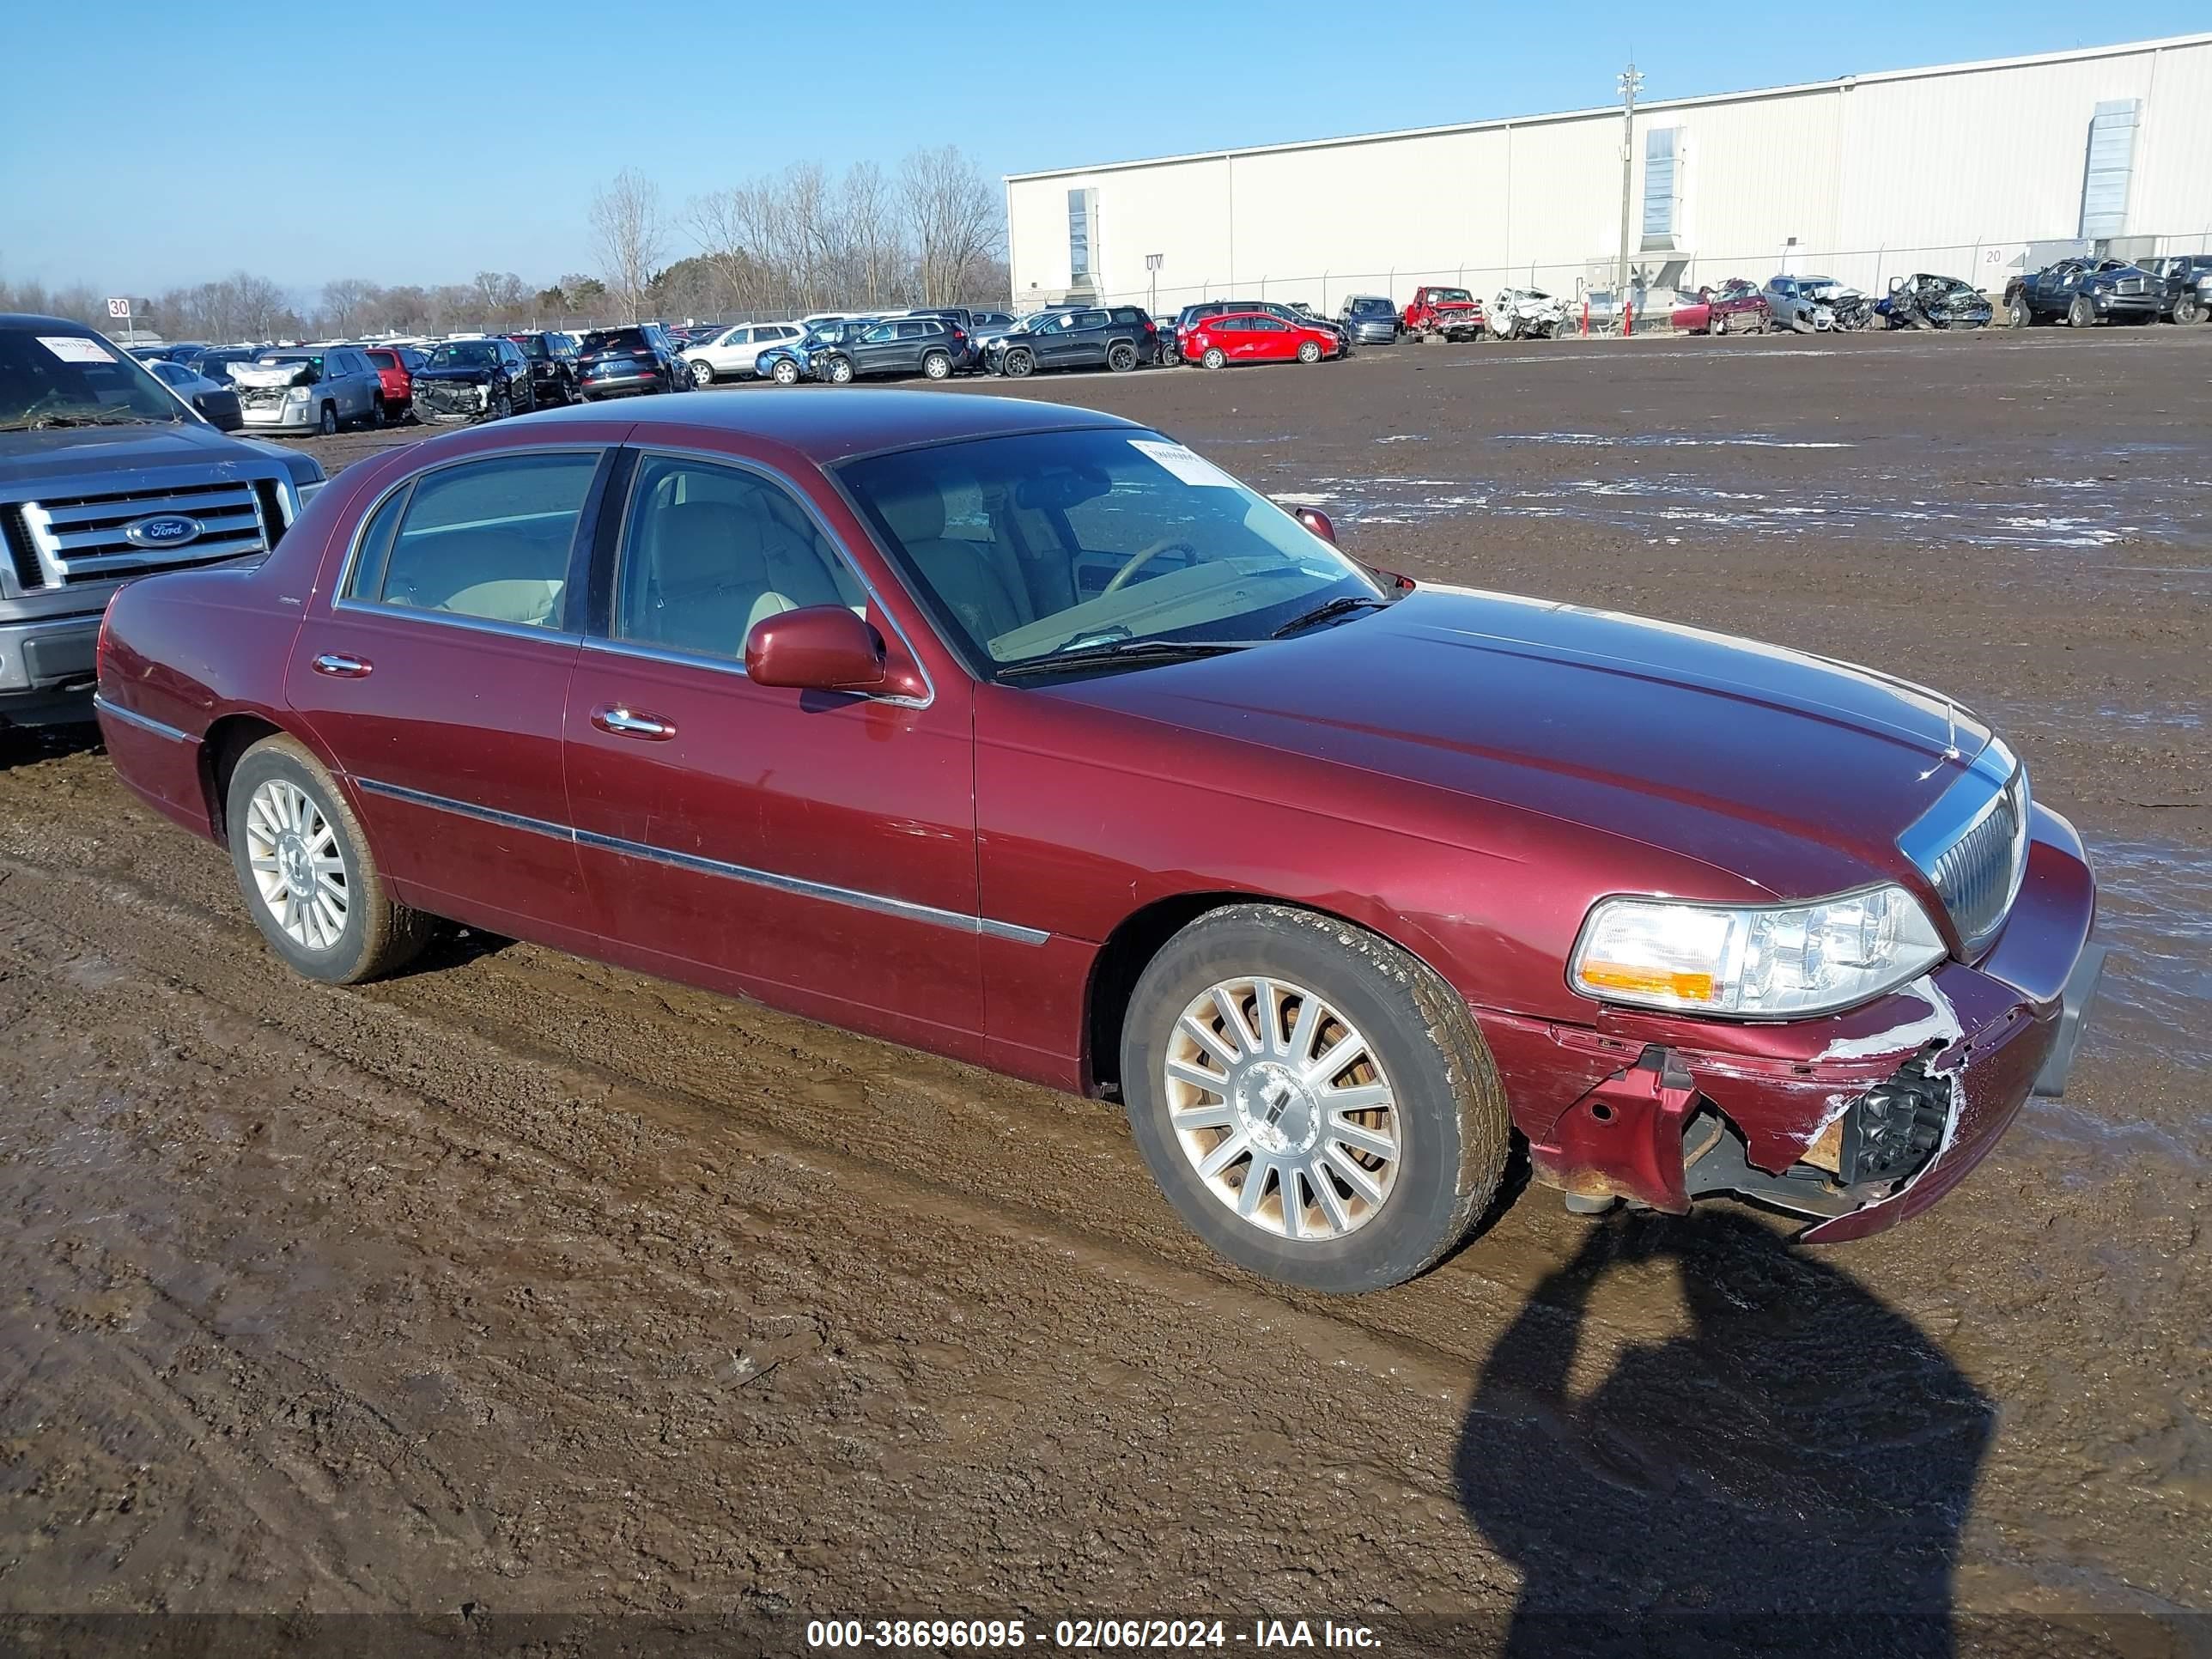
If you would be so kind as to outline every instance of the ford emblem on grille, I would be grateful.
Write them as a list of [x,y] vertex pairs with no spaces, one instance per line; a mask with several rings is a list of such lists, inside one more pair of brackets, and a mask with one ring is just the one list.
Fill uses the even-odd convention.
[[125,526],[125,538],[135,546],[145,549],[173,547],[189,544],[202,536],[204,527],[198,520],[183,514],[167,514],[144,517]]

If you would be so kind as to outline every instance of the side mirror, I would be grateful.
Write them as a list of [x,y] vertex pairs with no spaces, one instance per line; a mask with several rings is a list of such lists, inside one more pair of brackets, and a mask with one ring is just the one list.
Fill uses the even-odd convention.
[[1889,293],[1893,295],[1903,291],[1905,285],[1905,279],[1899,276],[1890,278],[1887,286]]
[[868,623],[842,605],[826,605],[805,607],[765,617],[752,628],[745,644],[745,667],[748,677],[757,684],[816,690],[866,692],[884,688],[886,679],[885,648],[881,638]]
[[1338,545],[1338,538],[1332,521],[1327,514],[1310,506],[1302,506],[1296,508],[1293,515],[1298,523],[1319,538],[1334,546]]

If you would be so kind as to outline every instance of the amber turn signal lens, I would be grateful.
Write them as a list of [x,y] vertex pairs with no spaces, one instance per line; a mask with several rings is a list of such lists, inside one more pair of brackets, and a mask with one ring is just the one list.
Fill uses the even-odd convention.
[[1603,962],[1584,962],[1579,975],[1587,985],[1615,990],[1665,994],[1686,1001],[1711,1003],[1715,1000],[1713,975],[1703,973],[1667,973],[1649,969]]

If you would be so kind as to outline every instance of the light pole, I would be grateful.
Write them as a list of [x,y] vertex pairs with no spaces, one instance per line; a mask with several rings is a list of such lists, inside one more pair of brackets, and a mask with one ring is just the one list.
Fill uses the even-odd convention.
[[1612,316],[1616,328],[1623,314],[1629,281],[1630,248],[1633,167],[1633,122],[1637,94],[1644,79],[1632,61],[1619,77],[1618,85],[1624,100],[1624,118],[1620,239]]

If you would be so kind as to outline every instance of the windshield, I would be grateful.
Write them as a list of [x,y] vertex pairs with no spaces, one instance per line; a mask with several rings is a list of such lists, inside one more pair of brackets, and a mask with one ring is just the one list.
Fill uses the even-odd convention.
[[190,418],[174,397],[138,362],[93,335],[58,328],[48,333],[12,328],[0,331],[0,429],[22,429],[30,427],[171,422]]
[[1437,304],[1470,302],[1473,296],[1468,289],[1455,288],[1445,288],[1430,289],[1431,303]]
[[489,368],[497,365],[499,355],[495,346],[488,342],[459,342],[441,344],[430,355],[428,367],[434,368]]
[[1382,298],[1363,298],[1353,301],[1351,308],[1352,315],[1395,315],[1395,309],[1391,301]]
[[981,439],[854,460],[838,471],[939,620],[978,665],[1004,668],[1091,647],[1132,641],[1255,641],[1334,597],[1379,603],[1380,590],[1359,568],[1278,507],[1179,444],[1143,429],[1119,428]]

